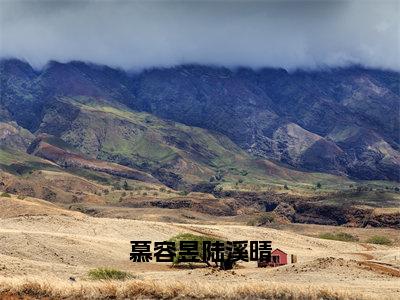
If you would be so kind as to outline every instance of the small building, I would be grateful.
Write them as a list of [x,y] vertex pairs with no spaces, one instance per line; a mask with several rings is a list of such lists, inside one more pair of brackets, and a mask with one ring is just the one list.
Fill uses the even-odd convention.
[[271,260],[270,265],[274,267],[288,264],[288,260],[287,256],[289,255],[278,248],[271,252]]
[[270,261],[262,262],[258,261],[258,267],[267,267],[267,266],[271,267],[275,267],[284,265],[288,264],[288,254],[281,250],[277,248],[271,252],[271,259]]

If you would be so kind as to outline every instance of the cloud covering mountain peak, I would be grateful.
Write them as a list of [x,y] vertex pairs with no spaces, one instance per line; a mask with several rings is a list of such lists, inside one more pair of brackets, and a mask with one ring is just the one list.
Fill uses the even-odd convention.
[[2,57],[15,57],[25,59],[37,68],[41,67],[49,60],[67,61],[72,60],[84,60],[131,69],[137,69],[155,66],[168,66],[186,63],[213,64],[229,66],[270,67],[282,67],[287,69],[304,68],[315,68],[323,66],[342,66],[350,64],[361,64],[367,66],[400,70],[400,23],[399,19],[400,5],[398,1],[220,1],[39,1],[2,0],[0,4],[0,53]]

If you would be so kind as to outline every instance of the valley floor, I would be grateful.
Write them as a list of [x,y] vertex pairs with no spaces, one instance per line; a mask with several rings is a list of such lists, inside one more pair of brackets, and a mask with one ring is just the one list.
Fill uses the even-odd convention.
[[[400,249],[398,245],[386,246],[325,240],[296,233],[293,228],[283,229],[226,224],[217,225],[168,223],[148,221],[89,217],[83,214],[56,208],[45,202],[0,198],[4,203],[0,215],[0,295],[9,297],[13,295],[56,298],[105,298],[110,297],[175,298],[179,297],[254,298],[275,297],[281,299],[313,299],[325,298],[334,299],[400,299]],[[211,268],[198,268],[192,269],[174,268],[164,263],[132,263],[129,258],[131,240],[164,241],[179,233],[203,234],[226,240],[272,240],[272,246],[298,256],[298,263],[275,268],[257,268],[256,262],[242,263],[232,271],[222,271]],[[92,282],[87,277],[88,270],[99,267],[110,267],[131,273],[136,278],[126,282]],[[15,202],[15,210],[7,210],[6,203]]]

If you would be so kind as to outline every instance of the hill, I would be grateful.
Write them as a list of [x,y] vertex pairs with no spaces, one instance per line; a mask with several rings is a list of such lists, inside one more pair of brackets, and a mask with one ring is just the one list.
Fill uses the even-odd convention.
[[[263,69],[257,71],[246,69],[231,70],[217,67],[192,65],[146,70],[133,74],[108,67],[79,62],[61,63],[52,61],[42,70],[35,70],[25,62],[13,59],[0,61],[1,96],[0,107],[0,191],[23,196],[36,197],[96,216],[120,216],[134,219],[142,212],[152,220],[206,220],[213,216],[232,216],[251,222],[262,210],[273,214],[278,222],[292,222],[355,226],[385,226],[398,228],[398,179],[399,161],[396,112],[398,108],[397,73],[355,67],[314,72]],[[180,216],[173,215],[176,210],[181,210]]]
[[[2,60],[0,65],[1,87],[0,120],[6,122],[15,121],[18,125],[32,133],[45,133],[59,137],[93,158],[98,158],[137,166],[142,164],[142,170],[148,169],[152,174],[161,172],[166,182],[182,175],[185,181],[186,172],[211,176],[209,162],[230,160],[228,152],[243,152],[262,159],[271,159],[305,170],[348,175],[357,179],[399,180],[399,104],[399,73],[356,67],[318,71],[297,71],[291,74],[284,70],[264,69],[256,71],[248,69],[229,70],[225,68],[194,65],[186,65],[169,68],[145,70],[139,73],[129,74],[121,70],[79,62],[62,63],[50,62],[43,70],[35,71],[27,63],[17,60]],[[182,152],[189,153],[203,164],[186,165]],[[169,171],[171,160],[175,166],[180,165],[183,170]],[[148,152],[147,142],[153,143],[154,137],[157,145]],[[105,117],[104,108],[113,114],[113,118]],[[135,143],[135,152],[128,148]],[[164,139],[160,144],[160,134]],[[178,153],[171,148],[179,148]],[[202,132],[198,127],[208,130]]]

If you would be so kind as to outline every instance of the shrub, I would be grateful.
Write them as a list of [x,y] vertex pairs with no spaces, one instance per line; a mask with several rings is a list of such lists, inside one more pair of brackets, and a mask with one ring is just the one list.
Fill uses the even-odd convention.
[[218,181],[222,180],[224,176],[224,172],[222,170],[218,170],[216,174],[214,176],[215,180]]
[[114,183],[112,187],[113,190],[120,190],[121,188],[120,184],[118,183]]
[[45,200],[49,201],[53,201],[57,199],[57,193],[50,189],[46,187],[43,188],[42,198]]
[[218,186],[214,188],[214,192],[219,193],[221,193],[223,191],[223,187],[222,186]]
[[319,181],[316,185],[316,188],[320,189],[322,185],[321,184]]
[[142,194],[143,196],[147,196],[147,192],[143,192]]
[[17,199],[23,200],[27,197],[23,195],[18,195]]
[[289,188],[287,184],[285,184],[284,187],[284,189],[288,190]]
[[173,264],[176,265],[181,264],[191,266],[194,264],[189,262],[190,263],[179,262],[179,257],[182,257],[179,255],[180,245],[180,241],[197,241],[198,243],[198,249],[199,257],[201,261],[199,263],[205,263],[203,262],[202,262],[203,256],[203,242],[205,241],[209,241],[214,242],[218,240],[222,242],[225,242],[221,240],[213,237],[196,235],[189,233],[183,233],[175,236],[168,240],[170,242],[174,242],[176,246],[177,255],[174,258]]
[[257,226],[258,225],[255,219],[252,219],[246,222],[248,223],[245,223],[249,226]]
[[392,245],[392,241],[388,238],[384,236],[380,236],[377,235],[373,236],[366,241],[368,243],[383,245]]
[[190,193],[186,190],[182,190],[184,191],[180,191],[179,194],[179,195],[184,196],[188,195]]
[[9,193],[3,192],[0,196],[3,197],[9,197],[10,199],[11,195]]
[[263,224],[266,223],[270,223],[274,221],[274,215],[270,214],[272,213],[266,212],[264,213],[262,213],[258,218],[259,223]]
[[341,241],[348,242],[354,242],[359,240],[357,237],[350,234],[348,233],[341,232],[337,233],[323,233],[318,236],[320,238],[324,239]]
[[239,173],[243,176],[247,176],[248,175],[248,171],[247,170],[243,170]]
[[275,220],[275,218],[273,214],[269,212],[264,212],[262,213],[253,219],[248,221],[247,224],[247,225],[252,226],[257,226],[262,225],[268,223],[273,223]]
[[158,190],[163,193],[164,192],[167,190],[163,187],[162,187]]
[[124,191],[125,190],[129,190],[130,188],[130,187],[125,179],[123,186]]
[[108,268],[95,268],[97,269],[93,269],[88,272],[88,277],[92,280],[124,280],[132,278],[132,277],[133,276],[126,272],[114,269]]

